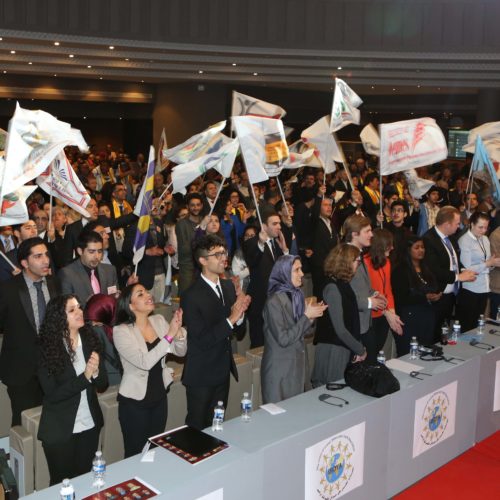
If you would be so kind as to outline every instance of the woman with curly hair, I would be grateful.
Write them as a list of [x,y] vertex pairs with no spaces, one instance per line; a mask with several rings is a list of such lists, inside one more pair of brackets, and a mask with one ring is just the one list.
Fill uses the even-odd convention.
[[40,346],[39,380],[44,393],[38,438],[42,443],[49,469],[51,485],[59,483],[65,478],[71,478],[87,472],[91,469],[93,456],[98,447],[99,434],[103,423],[103,416],[97,400],[96,391],[103,392],[108,386],[107,374],[103,362],[100,356],[101,346],[97,337],[89,326],[84,323],[83,312],[76,297],[72,295],[63,295],[52,299],[48,303],[44,320],[40,328],[39,338]]
[[113,339],[120,356],[124,371],[119,389],[118,402],[119,419],[124,440],[125,458],[140,453],[148,437],[164,432],[167,419],[167,388],[173,382],[171,370],[166,364],[166,356],[169,352],[181,357],[186,354],[186,331],[182,326],[182,309],[176,310],[169,324],[161,314],[152,315],[155,306],[151,295],[142,284],[136,283],[125,288],[119,298],[116,317],[116,325],[113,330]]
[[315,363],[312,375],[312,384],[314,388],[343,378],[345,369],[349,362],[356,362],[364,360],[367,354],[361,339],[360,324],[357,300],[350,283],[361,261],[360,251],[356,246],[345,243],[341,243],[332,249],[325,260],[324,269],[328,281],[323,291],[323,300],[328,306],[328,313],[319,318],[314,339],[316,345],[315,356]]

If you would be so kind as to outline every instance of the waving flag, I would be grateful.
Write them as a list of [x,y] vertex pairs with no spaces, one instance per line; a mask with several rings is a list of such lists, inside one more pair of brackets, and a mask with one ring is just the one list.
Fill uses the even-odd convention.
[[51,194],[59,199],[85,217],[89,219],[90,215],[85,208],[90,200],[90,196],[75,173],[64,152],[62,150],[41,175],[37,177],[36,182],[46,193]]
[[335,88],[331,116],[330,131],[334,132],[349,124],[360,124],[360,111],[357,109],[363,102],[359,96],[342,80],[338,78],[335,78]]
[[468,143],[461,149],[466,152],[475,153],[476,137],[481,135],[482,142],[488,153],[489,158],[496,162],[500,162],[500,122],[489,122],[470,130],[468,138]]
[[500,202],[500,183],[495,169],[493,165],[480,135],[476,135],[475,152],[471,166],[471,174],[474,178],[478,178],[487,183],[491,190],[494,199],[498,202]]
[[446,158],[448,153],[446,140],[440,128],[432,118],[421,118],[380,125],[381,144],[380,163],[381,175],[386,175],[438,162]]
[[360,134],[361,142],[362,140],[363,147],[366,153],[371,155],[380,156],[380,138],[378,132],[374,126],[370,123],[364,127]]
[[6,147],[6,164],[0,192],[0,198],[22,186],[42,173],[65,146],[76,145],[82,150],[89,149],[79,130],[71,128],[70,124],[60,121],[48,113],[40,110],[35,111],[22,109],[17,102],[15,113],[9,123],[9,132]]
[[178,164],[183,164],[191,161],[205,154],[215,136],[224,129],[226,125],[226,121],[224,120],[213,125],[202,132],[193,136],[184,142],[173,148],[164,150],[164,156],[168,159]]
[[165,156],[165,152],[168,148],[167,143],[165,128],[163,128],[160,139],[158,150],[158,156],[156,164],[156,173],[160,172],[167,168],[170,163],[169,159]]
[[286,111],[281,107],[277,105],[269,103],[241,93],[233,91],[232,96],[232,105],[231,116],[243,116],[250,115],[280,119],[286,115]]
[[144,255],[146,243],[150,225],[152,205],[152,199],[154,184],[155,162],[155,154],[154,147],[150,145],[150,151],[149,155],[147,172],[134,212],[139,217],[133,249],[134,253],[132,261],[136,267],[142,259]]
[[320,119],[308,128],[303,131],[301,135],[301,140],[315,149],[315,154],[321,161],[326,174],[336,171],[335,162],[343,163],[343,158],[341,152],[337,143],[329,128],[330,118],[328,115]]
[[186,193],[186,187],[198,177],[205,174],[209,169],[214,168],[225,178],[229,177],[239,148],[239,142],[237,138],[224,145],[216,151],[210,153],[185,164],[177,165],[172,171],[173,193]]
[[321,167],[321,165],[318,161],[317,165],[309,165],[309,161],[314,158],[314,148],[310,147],[302,142],[303,141],[299,140],[289,146],[289,158],[285,161],[284,166],[285,169],[297,169],[303,166],[314,166]]

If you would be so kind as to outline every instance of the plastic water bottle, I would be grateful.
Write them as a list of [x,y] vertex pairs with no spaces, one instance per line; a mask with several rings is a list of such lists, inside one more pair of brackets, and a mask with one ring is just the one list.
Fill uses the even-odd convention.
[[97,450],[92,463],[93,477],[94,478],[93,485],[99,489],[106,483],[104,479],[106,470],[106,462],[102,455],[102,451]]
[[497,310],[496,321],[499,322],[500,322],[500,305]]
[[249,397],[249,393],[244,391],[243,396],[241,402],[241,418],[243,422],[248,422],[251,420],[252,406],[252,402],[250,398]]
[[418,358],[418,346],[419,346],[417,338],[414,335],[411,339],[410,344],[410,359],[414,360]]
[[75,498],[75,493],[74,488],[71,483],[69,479],[64,479],[60,490],[60,499],[63,500],[74,500]]
[[385,355],[383,350],[380,350],[377,357],[377,362],[381,364],[385,365],[386,361]]
[[218,401],[217,405],[214,409],[214,415],[212,425],[212,431],[222,431],[223,429],[223,425],[225,410],[222,401]]
[[483,314],[481,314],[478,320],[477,335],[483,335],[485,330],[485,318]]
[[443,324],[441,330],[441,343],[442,345],[446,345],[448,343],[449,337],[449,328],[446,322],[444,323]]
[[456,345],[458,341],[459,336],[461,333],[461,326],[459,321],[455,320],[453,324],[452,330],[452,334],[448,344],[452,345]]

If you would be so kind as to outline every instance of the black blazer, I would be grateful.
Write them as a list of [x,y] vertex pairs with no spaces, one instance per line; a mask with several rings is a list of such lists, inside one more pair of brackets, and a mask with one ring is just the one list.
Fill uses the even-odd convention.
[[[455,282],[456,277],[454,272],[450,270],[451,264],[451,257],[440,237],[437,233],[434,226],[424,234],[423,238],[425,249],[425,256],[424,261],[432,273],[435,277],[437,282],[438,292],[443,292],[447,285]],[[449,237],[457,257],[457,265],[460,266],[460,250],[455,238]]]
[[[61,443],[69,439],[73,433],[73,429],[82,391],[86,390],[90,411],[96,428],[100,429],[103,425],[103,419],[102,412],[97,399],[96,390],[103,392],[108,387],[108,380],[104,362],[104,356],[100,355],[99,372],[98,377],[89,382],[83,373],[77,376],[69,355],[66,355],[64,370],[59,375],[50,375],[40,357],[38,369],[38,376],[44,394],[38,435],[38,439],[47,444]],[[91,346],[89,337],[92,333],[81,331],[82,348],[86,362],[91,354]]]
[[[22,273],[9,280],[0,286],[0,329],[5,333],[0,358],[0,378],[5,385],[9,386],[24,385],[36,376],[37,356],[37,334],[34,314],[28,289]],[[58,281],[52,277],[47,277],[47,285],[51,299],[60,294],[60,287]]]
[[245,259],[250,271],[250,281],[247,292],[252,298],[251,308],[255,310],[258,308],[263,309],[265,303],[267,299],[267,291],[269,279],[275,261],[283,254],[277,242],[274,244],[276,250],[274,258],[267,244],[264,245],[264,252],[262,252],[258,246],[259,238],[257,234],[256,236],[245,241],[243,245],[243,250]]
[[184,325],[187,331],[187,351],[182,378],[183,384],[187,386],[216,386],[225,382],[230,372],[238,381],[238,374],[232,353],[231,336],[238,333],[239,329],[244,327],[244,323],[239,327],[231,328],[227,319],[230,315],[231,308],[236,300],[236,294],[234,286],[230,280],[220,280],[224,301],[224,305],[216,294],[200,275],[195,282],[182,294],[180,305],[183,311]]

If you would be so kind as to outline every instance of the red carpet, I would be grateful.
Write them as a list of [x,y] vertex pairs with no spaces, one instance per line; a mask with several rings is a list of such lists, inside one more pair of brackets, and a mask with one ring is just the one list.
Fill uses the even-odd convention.
[[500,499],[500,430],[480,443],[423,479],[394,498],[398,500],[420,500],[425,498],[442,500],[481,499],[487,500],[494,499]]

